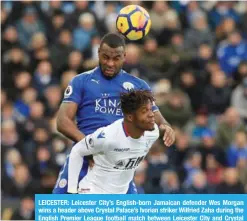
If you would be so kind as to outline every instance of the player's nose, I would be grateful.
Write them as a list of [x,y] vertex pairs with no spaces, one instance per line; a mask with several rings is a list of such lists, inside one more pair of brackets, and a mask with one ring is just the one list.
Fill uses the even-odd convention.
[[107,65],[107,66],[111,68],[114,67],[114,61],[112,60],[108,60]]

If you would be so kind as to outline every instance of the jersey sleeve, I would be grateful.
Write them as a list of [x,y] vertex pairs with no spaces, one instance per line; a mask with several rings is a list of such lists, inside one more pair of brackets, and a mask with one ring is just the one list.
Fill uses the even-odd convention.
[[79,175],[83,164],[83,157],[86,156],[95,154],[103,151],[105,147],[106,135],[103,127],[99,129],[94,132],[94,133],[87,136],[75,145],[72,149],[69,157],[68,172],[68,192],[71,193],[77,193],[78,183],[79,179]]
[[[149,85],[143,80],[142,81],[142,85],[141,89],[144,90],[148,90],[152,92],[152,91]],[[155,112],[159,110],[159,109],[156,105],[154,101],[153,104],[152,108],[153,112]]]
[[83,88],[84,84],[83,80],[84,78],[80,75],[78,75],[73,78],[68,85],[64,93],[64,97],[63,102],[74,102],[78,104],[80,104],[81,101],[83,97]]

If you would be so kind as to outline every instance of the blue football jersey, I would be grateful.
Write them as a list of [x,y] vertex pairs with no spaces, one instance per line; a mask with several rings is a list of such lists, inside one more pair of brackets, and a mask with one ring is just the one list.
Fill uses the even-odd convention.
[[[76,76],[72,79],[64,93],[64,97],[63,102],[74,102],[78,104],[78,109],[76,115],[77,126],[81,132],[87,135],[92,133],[102,126],[106,126],[121,118],[123,118],[123,114],[120,105],[120,93],[133,89],[151,90],[147,83],[145,81],[133,76],[122,70],[120,72],[117,76],[111,79],[106,79],[101,71],[100,67],[96,67],[96,68],[90,71],[80,74]],[[154,105],[153,107],[153,111],[158,110],[158,107]]]

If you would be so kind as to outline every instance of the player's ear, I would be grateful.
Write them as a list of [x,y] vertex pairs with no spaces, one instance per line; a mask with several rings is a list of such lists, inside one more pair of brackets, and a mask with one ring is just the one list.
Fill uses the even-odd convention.
[[127,114],[126,117],[129,122],[132,122],[133,120],[133,115],[129,114]]

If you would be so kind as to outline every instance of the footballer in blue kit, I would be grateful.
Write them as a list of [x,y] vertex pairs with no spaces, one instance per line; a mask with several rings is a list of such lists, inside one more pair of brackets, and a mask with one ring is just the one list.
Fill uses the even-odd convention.
[[[72,79],[64,93],[64,98],[59,110],[57,120],[57,127],[58,131],[75,142],[82,140],[85,136],[94,132],[99,128],[110,124],[119,119],[123,118],[123,114],[120,105],[120,93],[132,90],[151,90],[146,82],[125,72],[122,68],[125,56],[125,43],[123,38],[117,34],[113,33],[109,33],[102,38],[99,50],[99,66],[92,70],[78,75]],[[160,113],[157,106],[154,104],[152,109],[155,115],[155,121],[161,130],[165,131],[163,139],[166,146],[171,146],[175,139],[174,132],[170,126]],[[67,159],[59,174],[53,193],[56,194],[67,194],[68,172],[68,164],[69,156]],[[86,175],[89,167],[89,159],[84,159],[78,182]],[[127,193],[131,194],[136,193],[135,183],[131,182]]]

